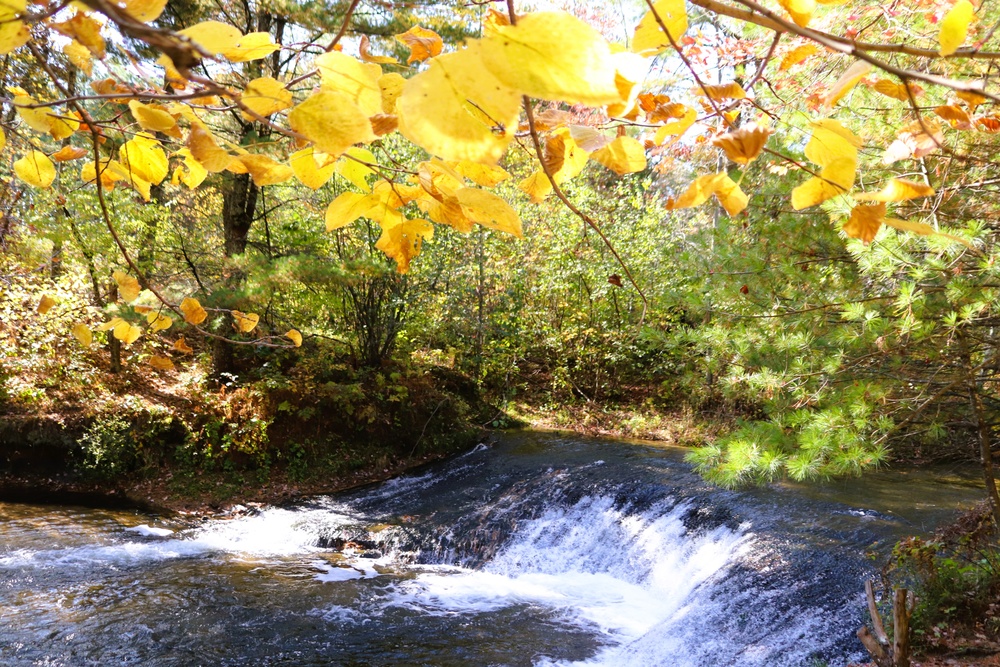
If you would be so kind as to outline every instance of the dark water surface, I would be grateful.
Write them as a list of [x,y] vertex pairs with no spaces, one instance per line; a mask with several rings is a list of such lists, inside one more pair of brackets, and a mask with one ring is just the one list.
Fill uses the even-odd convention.
[[669,667],[843,665],[863,651],[853,636],[863,615],[862,580],[872,567],[867,552],[886,549],[900,535],[926,532],[982,497],[974,469],[892,472],[820,486],[781,485],[739,493],[713,489],[691,472],[677,449],[529,431],[505,436],[498,444],[378,486],[191,528],[135,512],[0,503],[0,665],[185,665],[624,665]]

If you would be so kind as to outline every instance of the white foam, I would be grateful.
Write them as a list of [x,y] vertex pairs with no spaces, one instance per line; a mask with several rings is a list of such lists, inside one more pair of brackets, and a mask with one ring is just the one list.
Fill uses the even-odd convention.
[[175,531],[164,528],[153,527],[146,524],[140,524],[142,525],[125,528],[125,531],[130,532],[134,532],[142,536],[151,537],[166,537],[174,534]]

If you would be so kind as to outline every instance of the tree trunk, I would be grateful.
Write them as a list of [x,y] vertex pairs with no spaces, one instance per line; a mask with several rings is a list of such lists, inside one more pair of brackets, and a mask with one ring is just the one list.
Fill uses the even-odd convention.
[[223,196],[222,220],[224,229],[225,249],[225,256],[231,257],[245,253],[248,237],[254,218],[258,191],[249,174],[227,174],[222,185]]

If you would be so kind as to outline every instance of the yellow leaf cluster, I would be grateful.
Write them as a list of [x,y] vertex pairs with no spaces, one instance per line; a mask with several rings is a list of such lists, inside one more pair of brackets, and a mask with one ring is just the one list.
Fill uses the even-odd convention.
[[858,149],[861,145],[860,139],[837,121],[830,119],[824,119],[812,123],[812,135],[805,149],[806,156],[813,162],[821,167],[820,173],[794,189],[792,193],[792,205],[795,210],[811,207],[840,194],[846,193],[853,186],[858,162]]
[[[646,55],[654,55],[671,46],[671,41],[677,45],[687,29],[688,23],[684,0],[660,0],[652,5],[652,9],[646,13],[636,28],[632,39],[631,48],[634,52]],[[661,22],[666,28],[666,34],[661,26]]]
[[748,202],[748,198],[738,185],[725,173],[717,173],[698,177],[679,198],[668,200],[667,208],[672,209],[688,208],[702,205],[710,196],[715,195],[719,202],[730,216],[736,215],[746,208]]

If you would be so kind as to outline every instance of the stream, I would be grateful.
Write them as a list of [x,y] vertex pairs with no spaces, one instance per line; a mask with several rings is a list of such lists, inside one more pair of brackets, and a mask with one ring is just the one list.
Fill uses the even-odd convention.
[[865,655],[854,634],[864,619],[863,581],[875,568],[871,553],[885,553],[900,536],[927,533],[983,497],[976,469],[961,467],[881,472],[859,479],[815,485],[781,485],[736,492],[710,487],[683,462],[683,449],[531,431],[502,435],[498,442],[385,483],[342,494],[205,521],[195,526],[139,512],[0,503],[0,664],[7,666],[376,665],[478,665],[723,667],[842,666]]

